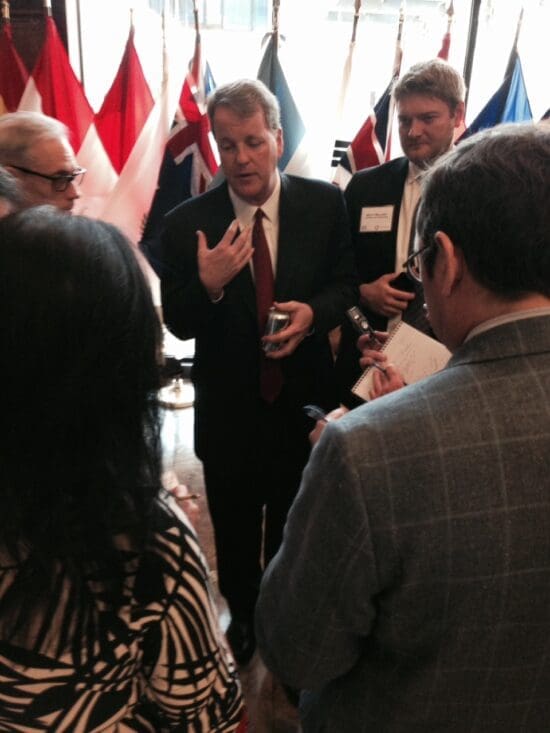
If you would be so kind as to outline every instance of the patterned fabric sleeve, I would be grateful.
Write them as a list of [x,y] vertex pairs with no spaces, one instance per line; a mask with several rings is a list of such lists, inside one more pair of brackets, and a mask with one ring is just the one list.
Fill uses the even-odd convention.
[[148,553],[148,558],[136,580],[136,595],[149,596],[146,605],[138,604],[140,618],[134,619],[144,631],[142,646],[146,680],[144,695],[156,712],[163,730],[216,731],[236,731],[243,716],[241,693],[233,662],[224,645],[212,596],[209,589],[207,567],[194,532],[172,515],[168,526],[157,532]]

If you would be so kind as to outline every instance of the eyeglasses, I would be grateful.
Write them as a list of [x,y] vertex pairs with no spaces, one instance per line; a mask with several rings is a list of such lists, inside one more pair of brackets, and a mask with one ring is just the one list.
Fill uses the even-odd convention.
[[71,183],[78,185],[82,182],[86,169],[84,168],[78,168],[69,173],[62,173],[51,175],[43,174],[20,166],[10,165],[10,167],[23,173],[36,176],[51,181],[53,190],[56,192],[65,192]]
[[433,248],[435,245],[432,243],[426,245],[415,251],[414,250],[401,267],[405,268],[409,276],[414,280],[421,283],[420,262],[420,256]]

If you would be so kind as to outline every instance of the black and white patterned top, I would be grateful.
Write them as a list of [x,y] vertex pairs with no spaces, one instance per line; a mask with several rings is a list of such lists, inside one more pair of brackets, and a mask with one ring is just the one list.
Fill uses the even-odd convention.
[[[155,532],[145,551],[140,555],[130,550],[124,537],[117,541],[125,566],[124,603],[116,612],[108,609],[102,598],[100,578],[87,577],[85,591],[78,593],[63,566],[59,566],[54,582],[55,597],[33,617],[32,640],[23,646],[20,642],[0,638],[0,731],[41,731],[85,733],[111,731],[115,733],[181,731],[204,732],[237,730],[243,712],[241,694],[233,663],[223,643],[213,602],[209,590],[206,564],[194,533],[170,511],[162,512],[155,525]],[[17,577],[17,568],[0,564],[0,599]]]

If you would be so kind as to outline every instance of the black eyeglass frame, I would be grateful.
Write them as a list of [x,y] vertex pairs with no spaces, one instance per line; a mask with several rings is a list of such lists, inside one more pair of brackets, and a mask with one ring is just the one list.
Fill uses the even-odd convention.
[[63,173],[51,175],[40,173],[27,168],[11,164],[10,167],[23,173],[36,176],[51,181],[53,190],[60,193],[65,192],[71,183],[80,176],[79,184],[81,182],[84,175],[87,171],[87,169],[79,167],[70,173]]
[[420,283],[422,282],[419,268],[417,269],[413,268],[413,264],[416,258],[435,248],[435,243],[431,243],[421,247],[421,248],[412,252],[405,261],[402,266],[406,271],[409,277],[415,281]]

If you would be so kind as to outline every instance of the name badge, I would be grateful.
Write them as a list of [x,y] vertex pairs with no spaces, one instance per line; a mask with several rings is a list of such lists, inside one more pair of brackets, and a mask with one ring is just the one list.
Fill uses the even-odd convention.
[[374,232],[391,232],[394,207],[392,204],[387,206],[371,207],[363,207],[361,213],[359,232],[363,233]]

